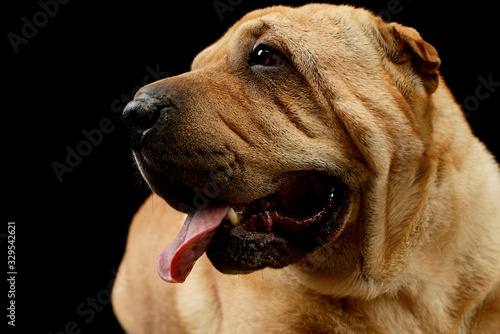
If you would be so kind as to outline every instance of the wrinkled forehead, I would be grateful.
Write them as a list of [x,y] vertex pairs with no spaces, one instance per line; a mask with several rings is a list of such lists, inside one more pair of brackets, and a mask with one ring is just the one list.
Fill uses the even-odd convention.
[[194,60],[192,64],[192,70],[202,67],[210,63],[225,61],[234,61],[241,57],[242,53],[249,50],[253,46],[263,41],[273,44],[293,60],[313,66],[317,65],[318,61],[324,62],[327,56],[336,53],[346,55],[351,53],[348,49],[357,49],[356,44],[363,38],[362,31],[370,20],[368,12],[346,6],[318,5],[309,5],[304,7],[294,8],[279,6],[254,11],[246,15],[234,25],[216,42],[201,52]]
[[278,40],[278,35],[279,27],[285,24],[289,19],[281,11],[271,11],[260,10],[249,13],[236,23],[217,41],[198,54],[193,61],[192,66],[192,71],[209,63],[221,61],[229,57],[232,52],[246,49],[250,46],[256,44],[260,38],[273,38]]

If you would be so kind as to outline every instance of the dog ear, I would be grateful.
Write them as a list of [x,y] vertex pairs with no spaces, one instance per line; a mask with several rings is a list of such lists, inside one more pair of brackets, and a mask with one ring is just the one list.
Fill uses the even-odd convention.
[[422,78],[425,88],[429,95],[437,89],[439,78],[439,68],[441,61],[435,48],[430,44],[423,40],[419,33],[414,29],[395,23],[386,23],[381,20],[378,23],[378,39],[389,58],[394,63],[400,65],[410,62],[415,70]]

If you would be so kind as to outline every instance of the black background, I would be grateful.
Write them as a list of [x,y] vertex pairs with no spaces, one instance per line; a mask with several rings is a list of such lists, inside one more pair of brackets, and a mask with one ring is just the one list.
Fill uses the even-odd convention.
[[[15,53],[7,37],[9,31],[21,35],[24,16],[30,21],[41,8],[37,1],[30,0],[4,6],[2,18],[4,22],[4,67],[1,114],[2,142],[2,217],[0,228],[3,273],[7,272],[7,221],[16,221],[16,332],[61,333],[74,322],[81,333],[121,333],[107,299],[109,292],[108,285],[113,278],[124,250],[129,223],[134,213],[147,196],[148,191],[132,163],[129,142],[117,113],[113,112],[113,101],[130,95],[133,87],[149,81],[147,66],[172,76],[189,70],[190,62],[197,53],[220,37],[228,27],[250,10],[280,3],[294,5],[306,3],[298,1],[267,1],[233,0],[232,10],[224,12],[222,21],[213,6],[214,1],[136,1],[105,2],[73,1],[59,5],[58,12],[40,27],[37,34],[19,47],[19,52]],[[388,17],[394,0],[379,1],[349,1],[354,5],[366,7],[376,12],[385,10],[386,18],[416,28],[424,38],[436,47],[442,59],[441,72],[461,105],[468,96],[474,96],[480,76],[500,81],[498,41],[499,21],[496,7],[478,2],[446,5],[432,1],[400,0],[397,9]],[[500,151],[498,136],[498,115],[500,100],[500,87],[486,99],[480,101],[476,109],[468,112],[468,118],[475,132],[497,155]],[[65,163],[67,145],[74,149],[85,137],[82,131],[95,129],[106,117],[114,127],[71,172],[63,174],[63,181],[59,181],[51,165],[56,161]],[[3,313],[0,318],[6,324],[7,291],[6,287],[0,292]],[[93,298],[97,301],[94,310],[90,304]]]

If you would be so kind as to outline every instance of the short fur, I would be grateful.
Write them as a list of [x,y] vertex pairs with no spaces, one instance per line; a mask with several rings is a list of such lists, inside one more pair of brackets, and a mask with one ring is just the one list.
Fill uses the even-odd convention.
[[[299,262],[278,270],[268,268],[245,275],[225,275],[215,270],[205,255],[199,260],[184,284],[167,284],[157,276],[156,256],[177,234],[185,217],[153,194],[135,216],[131,226],[126,250],[113,291],[113,309],[127,333],[204,333],[485,333],[500,333],[500,172],[496,161],[472,132],[462,112],[438,71],[440,60],[435,49],[414,30],[395,23],[386,23],[366,10],[346,6],[308,5],[300,8],[276,7],[251,12],[234,25],[223,37],[196,57],[191,72],[152,84],[149,89],[175,88],[197,113],[188,117],[182,130],[188,144],[177,151],[206,150],[195,157],[179,154],[175,163],[184,166],[195,164],[197,159],[209,166],[217,164],[206,156],[220,146],[233,153],[227,163],[237,177],[220,193],[220,198],[229,201],[249,201],[278,189],[280,185],[269,181],[291,171],[315,169],[332,172],[350,188],[350,204],[339,236]],[[286,77],[270,74],[249,74],[244,49],[263,39],[278,44],[293,64],[293,72]],[[192,178],[192,187],[203,186],[199,178]],[[224,123],[221,131],[211,130]]]

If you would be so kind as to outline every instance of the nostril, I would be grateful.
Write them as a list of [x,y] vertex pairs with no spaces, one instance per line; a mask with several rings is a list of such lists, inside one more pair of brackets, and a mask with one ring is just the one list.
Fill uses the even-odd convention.
[[143,130],[146,130],[153,127],[156,123],[160,117],[161,113],[164,108],[163,106],[159,106],[150,109],[146,112],[139,113],[136,115],[137,119],[135,121],[137,127]]
[[122,117],[130,129],[139,130],[146,130],[151,128],[158,122],[163,110],[169,108],[169,103],[163,103],[156,99],[151,97],[142,95],[137,99],[128,103],[123,112],[123,116]]

